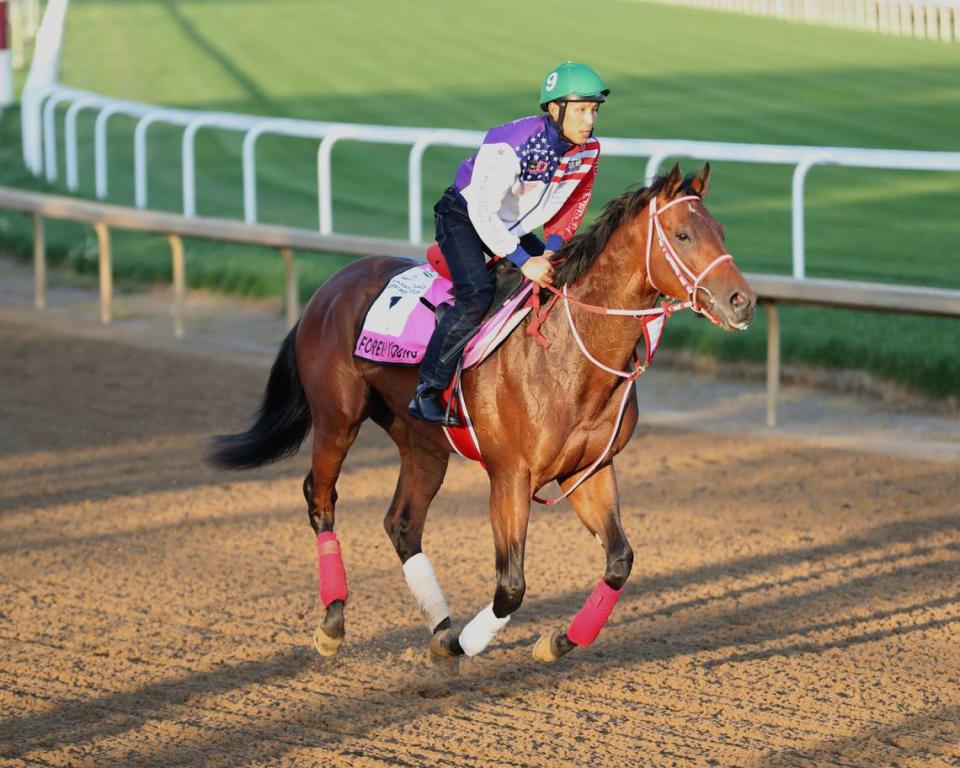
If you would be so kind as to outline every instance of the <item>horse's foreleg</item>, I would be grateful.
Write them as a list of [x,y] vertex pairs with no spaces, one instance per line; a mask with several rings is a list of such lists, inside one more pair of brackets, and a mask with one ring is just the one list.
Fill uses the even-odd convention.
[[524,553],[531,498],[529,473],[514,472],[507,475],[496,473],[491,475],[490,508],[496,555],[496,576],[497,584],[493,601],[470,621],[456,637],[450,629],[435,636],[435,650],[452,655],[465,654],[472,657],[483,651],[508,622],[510,617],[521,605],[525,591],[524,564]]
[[[632,568],[633,553],[621,525],[616,481],[613,465],[608,464],[582,483],[569,497],[579,517],[587,528],[600,542],[606,554],[606,566],[603,578],[598,583],[581,610],[574,618],[566,631],[559,630],[540,638],[534,648],[534,657],[544,661],[554,661],[578,646],[587,646],[593,642],[609,617]],[[563,481],[562,486],[575,482],[576,476]]]

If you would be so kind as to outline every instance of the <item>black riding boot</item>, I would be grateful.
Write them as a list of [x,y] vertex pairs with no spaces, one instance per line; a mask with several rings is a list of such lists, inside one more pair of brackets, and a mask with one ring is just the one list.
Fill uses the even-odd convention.
[[413,417],[428,423],[438,424],[449,427],[458,427],[462,425],[456,414],[451,411],[448,417],[446,405],[442,401],[442,391],[431,387],[426,384],[420,383],[417,387],[415,394],[408,407],[408,411]]

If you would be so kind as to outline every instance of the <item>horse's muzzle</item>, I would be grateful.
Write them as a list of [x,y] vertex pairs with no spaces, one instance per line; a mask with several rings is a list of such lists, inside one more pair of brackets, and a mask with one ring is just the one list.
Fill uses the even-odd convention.
[[752,321],[756,305],[756,294],[751,288],[745,287],[731,291],[723,297],[718,297],[713,309],[724,329],[729,331],[746,330]]

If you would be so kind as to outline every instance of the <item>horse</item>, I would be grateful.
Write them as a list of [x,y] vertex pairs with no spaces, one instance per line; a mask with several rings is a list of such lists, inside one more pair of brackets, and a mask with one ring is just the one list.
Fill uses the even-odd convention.
[[757,297],[724,248],[724,230],[703,205],[711,176],[709,164],[684,178],[678,164],[647,186],[628,190],[608,203],[596,222],[556,251],[552,311],[544,304],[536,315],[537,333],[513,332],[484,363],[462,374],[461,396],[470,413],[490,484],[489,507],[495,551],[495,587],[492,602],[456,633],[445,597],[420,541],[431,502],[443,482],[452,448],[440,427],[415,420],[406,411],[417,381],[417,368],[377,364],[354,357],[354,345],[367,307],[391,277],[419,262],[391,257],[368,257],[347,265],[318,288],[279,350],[253,425],[245,432],[217,437],[209,458],[222,468],[251,469],[295,453],[312,428],[312,462],[302,487],[317,545],[320,599],[325,612],[313,635],[322,655],[335,655],[345,635],[344,607],[348,596],[344,564],[335,532],[336,483],[345,457],[366,418],[383,428],[399,448],[400,474],[383,523],[430,633],[430,654],[441,664],[483,652],[522,604],[525,592],[524,553],[531,503],[540,488],[556,480],[584,526],[601,543],[607,560],[603,576],[569,627],[542,634],[532,649],[535,657],[548,663],[595,641],[631,573],[633,552],[622,527],[613,459],[632,437],[639,416],[633,385],[645,366],[635,354],[645,334],[638,318],[689,307],[726,331],[745,330],[752,319]]

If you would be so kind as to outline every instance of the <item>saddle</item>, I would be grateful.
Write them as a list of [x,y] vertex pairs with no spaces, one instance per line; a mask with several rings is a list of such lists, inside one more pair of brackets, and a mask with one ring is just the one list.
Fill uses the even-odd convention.
[[[480,327],[502,307],[505,302],[521,288],[524,278],[520,270],[511,262],[504,258],[494,256],[487,264],[488,271],[493,274],[495,283],[494,296],[490,307],[481,320]],[[452,277],[445,257],[440,248],[439,244],[435,242],[428,249],[426,253],[426,259],[434,271],[442,277],[452,282]],[[423,296],[420,301],[424,303],[435,313],[438,324],[445,312],[453,302],[445,302],[436,307],[431,306]]]
[[[416,366],[422,361],[426,347],[439,320],[454,300],[449,269],[439,247],[435,244],[426,251],[427,263],[409,267],[391,278],[368,308],[354,350],[354,356],[380,364]],[[465,401],[460,386],[461,372],[477,366],[493,352],[532,311],[534,317],[527,330],[542,342],[536,331],[545,314],[539,314],[538,292],[525,280],[519,269],[506,259],[496,259],[488,264],[495,278],[494,300],[475,333],[450,354],[462,355],[456,375],[444,394],[444,399],[460,417],[463,426],[454,428],[442,427],[454,451],[467,458],[482,461]]]
[[[440,318],[454,301],[449,270],[438,247],[434,246],[427,253],[428,263],[411,267],[393,276],[373,301],[367,311],[354,350],[355,356],[381,364],[418,365],[422,360],[427,345]],[[490,307],[477,329],[455,353],[465,352],[464,368],[471,367],[490,354],[525,316],[519,297],[530,293],[520,270],[507,260],[502,259],[489,264],[495,280],[495,295]]]

